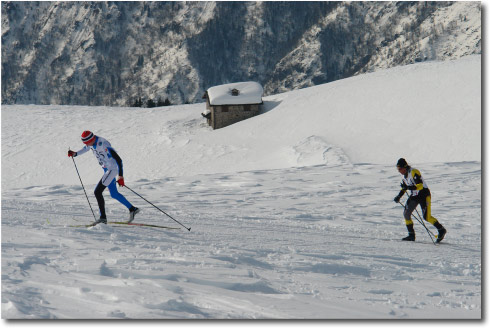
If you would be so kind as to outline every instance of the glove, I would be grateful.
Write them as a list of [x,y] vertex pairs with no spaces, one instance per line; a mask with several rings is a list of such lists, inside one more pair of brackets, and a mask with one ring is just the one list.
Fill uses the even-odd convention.
[[123,187],[125,186],[124,179],[122,176],[118,176],[117,178],[117,182],[119,185],[119,186]]
[[69,150],[68,153],[68,157],[76,157],[77,153],[71,150]]
[[398,195],[394,198],[394,202],[399,203],[402,196]]
[[400,184],[401,189],[406,191],[408,188],[408,187],[404,181]]

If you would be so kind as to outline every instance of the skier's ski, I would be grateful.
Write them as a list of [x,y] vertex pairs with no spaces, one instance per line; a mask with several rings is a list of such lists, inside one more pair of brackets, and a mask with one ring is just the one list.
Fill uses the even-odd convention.
[[94,222],[90,224],[73,225],[69,225],[68,227],[91,227],[95,226],[100,223],[102,222]]
[[427,244],[427,245],[431,244],[435,246],[438,246],[445,243],[441,241],[442,242],[436,242],[432,241],[430,242],[423,240],[408,241],[401,239],[395,239],[395,241],[398,241],[404,243],[411,244],[409,243],[423,244]]
[[[145,227],[149,227],[165,229],[180,229],[180,227],[173,227],[157,225],[141,223],[135,223],[131,222],[131,223],[123,221],[124,222],[113,221],[111,222],[107,222],[108,224],[121,225],[134,226]],[[97,225],[102,222],[94,222],[90,224],[70,225],[67,226],[69,227],[84,227],[88,228],[89,227],[93,227]]]
[[150,227],[156,228],[171,229],[180,229],[180,227],[172,227],[164,226],[149,224],[142,223],[126,222],[108,222],[109,224],[126,225],[131,226]]

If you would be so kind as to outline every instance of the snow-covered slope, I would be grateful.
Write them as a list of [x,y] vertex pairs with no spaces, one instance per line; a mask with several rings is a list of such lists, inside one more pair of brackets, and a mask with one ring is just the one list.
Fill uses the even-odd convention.
[[[470,56],[457,61],[416,64],[360,76],[302,90],[266,97],[263,114],[219,130],[211,130],[200,115],[205,105],[191,105],[149,109],[58,106],[2,106],[2,318],[285,318],[482,318],[481,285],[481,56]],[[123,159],[127,185],[189,227],[192,231],[105,225],[87,229],[68,226],[94,220],[72,162],[66,155],[68,147],[77,150],[82,146],[78,135],[87,128],[110,140]],[[424,229],[416,221],[417,243],[400,242],[406,234],[401,206],[391,201],[399,190],[400,176],[393,165],[401,155],[421,170],[432,192],[432,212],[449,231],[444,243],[435,247]],[[142,211],[135,221],[175,227],[179,225],[124,188],[120,191]],[[102,173],[91,153],[75,159],[94,209],[96,204],[92,191]],[[109,221],[124,220],[128,213],[105,192]]]
[[[362,163],[395,164],[398,157],[405,157],[413,163],[471,161],[481,161],[481,56],[472,56],[456,61],[424,63],[400,67],[264,98],[264,113],[251,119],[214,131],[209,128],[200,114],[205,108],[204,104],[147,109],[95,107],[31,106],[2,106],[2,187],[9,188],[53,184],[66,184],[77,183],[72,180],[72,167],[66,164],[66,153],[69,147],[77,151],[81,148],[80,135],[83,130],[90,130],[110,140],[124,159],[126,180],[155,179],[177,176],[293,167],[324,164],[328,166]],[[83,175],[94,182],[99,176],[98,164],[89,156],[76,158],[86,170]]]

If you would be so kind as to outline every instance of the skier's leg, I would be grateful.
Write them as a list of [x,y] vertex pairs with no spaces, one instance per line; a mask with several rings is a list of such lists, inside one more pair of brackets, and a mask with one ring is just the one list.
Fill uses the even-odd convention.
[[105,204],[104,199],[102,194],[106,187],[103,184],[101,179],[96,187],[94,193],[99,207],[100,215],[101,218],[106,218],[105,208]]
[[411,198],[410,197],[405,206],[404,214],[405,222],[409,235],[403,239],[406,240],[415,240],[415,233],[413,223],[411,216],[412,216],[412,212],[414,211],[418,204],[419,203],[415,200]]
[[438,220],[434,217],[431,214],[431,196],[427,196],[425,200],[425,202],[421,202],[421,206],[423,214],[424,219],[435,226],[438,222]]
[[111,197],[117,200],[129,209],[130,209],[133,207],[131,203],[121,194],[118,192],[115,179],[113,179],[111,183],[108,186],[108,188],[110,192]]
[[[99,182],[96,187],[94,192],[99,208],[100,214],[100,218],[102,221],[106,220],[105,203],[103,196],[103,192],[107,186],[110,181],[112,175],[112,171],[108,170],[104,167],[104,174]],[[113,180],[115,178],[113,177],[112,177]]]
[[426,199],[425,204],[421,204],[423,212],[424,218],[427,221],[433,225],[438,231],[438,235],[437,242],[440,242],[444,237],[447,231],[446,230],[442,225],[436,218],[432,216],[431,211],[431,196],[427,196]]
[[411,199],[410,197],[405,206],[405,209],[403,213],[404,215],[406,225],[413,225],[412,216],[413,211],[414,211],[418,204],[418,202],[412,198]]
[[133,221],[135,216],[140,210],[132,205],[117,189],[115,177],[117,176],[118,172],[117,170],[106,170],[103,179],[104,182],[107,183],[107,186],[110,192],[111,197],[115,199],[125,206],[129,211],[129,217],[128,222]]

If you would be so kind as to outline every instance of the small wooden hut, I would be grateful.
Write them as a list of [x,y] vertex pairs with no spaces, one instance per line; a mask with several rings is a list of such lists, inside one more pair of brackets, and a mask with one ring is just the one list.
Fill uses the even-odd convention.
[[226,84],[212,87],[207,90],[203,97],[206,101],[206,110],[201,114],[206,118],[209,125],[214,129],[218,129],[252,117],[258,114],[263,103],[262,99],[263,89],[259,83],[255,82],[240,82],[236,83]]

